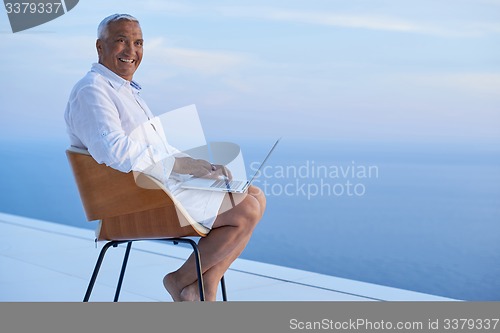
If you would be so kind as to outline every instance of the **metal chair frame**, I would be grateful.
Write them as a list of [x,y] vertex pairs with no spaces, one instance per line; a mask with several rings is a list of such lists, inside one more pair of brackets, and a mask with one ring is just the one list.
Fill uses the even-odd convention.
[[[110,241],[106,243],[100,252],[91,278],[85,295],[83,301],[88,303],[103,260],[107,251],[111,247],[116,247],[121,244],[127,243],[119,278],[113,302],[118,302],[119,297],[128,261],[132,243],[136,241],[141,241],[141,239],[136,239],[132,240]],[[199,291],[200,295],[200,301],[204,301],[205,299],[200,253],[196,242],[188,238],[163,238],[159,239],[147,239],[152,240],[171,242],[175,245],[179,243],[184,243],[189,244],[193,248],[196,264]],[[220,279],[223,301],[227,301],[227,295],[224,276]]]

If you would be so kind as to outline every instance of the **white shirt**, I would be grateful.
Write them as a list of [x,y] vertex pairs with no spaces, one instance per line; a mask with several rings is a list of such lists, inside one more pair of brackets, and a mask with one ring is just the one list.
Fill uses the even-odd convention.
[[193,218],[207,227],[211,228],[223,199],[223,193],[192,190],[186,190],[173,186],[177,182],[169,178],[172,171],[176,156],[187,156],[171,146],[159,137],[154,138],[156,131],[149,123],[154,117],[139,93],[141,88],[136,82],[125,80],[104,66],[96,63],[92,65],[91,71],[77,83],[71,92],[65,113],[65,119],[71,145],[80,148],[87,149],[93,158],[99,163],[104,163],[109,166],[123,172],[148,170],[149,175],[153,169],[154,176],[164,182]]
[[109,166],[124,172],[134,171],[142,171],[161,160],[167,165],[167,174],[172,169],[174,160],[169,151],[158,149],[160,147],[138,140],[133,140],[130,136],[134,130],[154,117],[139,93],[141,88],[136,82],[125,80],[104,66],[96,63],[92,67],[90,72],[76,84],[70,95],[65,114],[65,119],[70,140],[70,144],[75,147],[87,149],[98,163],[104,163]]

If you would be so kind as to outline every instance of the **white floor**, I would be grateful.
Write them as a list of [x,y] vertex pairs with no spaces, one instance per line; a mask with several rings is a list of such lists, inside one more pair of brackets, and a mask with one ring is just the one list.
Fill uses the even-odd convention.
[[[0,213],[0,301],[5,302],[78,302],[82,301],[85,291],[102,244],[96,250],[93,231],[38,220]],[[242,259],[238,259],[226,274],[226,282],[229,301],[370,301],[377,300],[400,301],[434,301],[450,300],[441,297],[366,283]],[[191,251],[185,247],[150,241],[134,242],[119,301],[143,302],[172,300],[163,287],[162,279],[165,274],[179,267]],[[112,301],[124,251],[124,245],[108,251],[90,301]]]

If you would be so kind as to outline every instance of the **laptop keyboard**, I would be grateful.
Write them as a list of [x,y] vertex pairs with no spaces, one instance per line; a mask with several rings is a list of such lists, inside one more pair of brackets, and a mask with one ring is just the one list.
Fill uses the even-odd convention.
[[236,188],[241,185],[242,181],[233,181],[217,180],[210,186],[213,188],[232,188],[230,189]]

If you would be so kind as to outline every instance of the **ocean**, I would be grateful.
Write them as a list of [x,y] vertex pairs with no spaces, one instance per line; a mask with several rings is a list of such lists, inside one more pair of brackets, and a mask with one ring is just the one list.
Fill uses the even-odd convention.
[[[288,140],[284,137],[255,182],[267,195],[267,211],[241,257],[346,278],[470,301],[500,301],[500,170],[500,149],[496,146],[445,144],[350,143],[306,140]],[[75,184],[64,153],[68,141],[57,142],[32,142],[18,143],[0,142],[1,171],[0,186],[0,211],[80,227],[93,229],[96,223],[86,221]],[[273,140],[240,142],[248,174],[255,170],[271,145]]]

